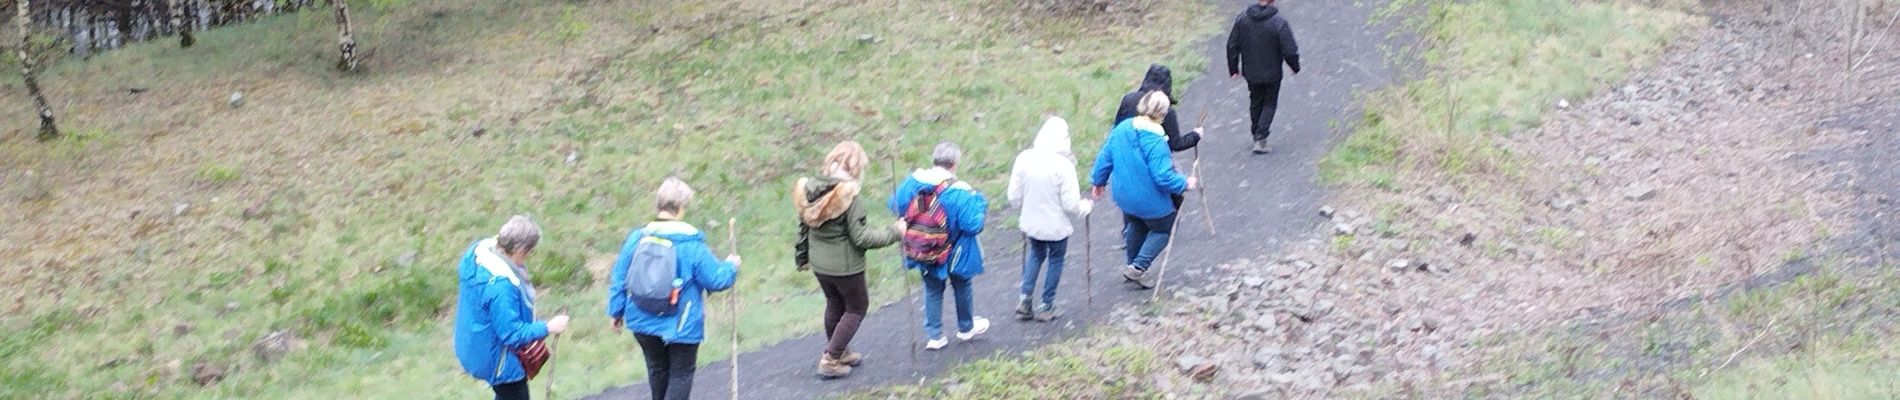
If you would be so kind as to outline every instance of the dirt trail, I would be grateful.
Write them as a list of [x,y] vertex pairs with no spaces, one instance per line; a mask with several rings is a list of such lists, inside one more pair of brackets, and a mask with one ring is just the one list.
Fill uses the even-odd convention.
[[[1207,111],[1209,137],[1202,143],[1203,177],[1213,195],[1209,200],[1220,235],[1206,229],[1198,199],[1190,199],[1177,231],[1180,236],[1170,262],[1169,287],[1191,287],[1206,280],[1215,265],[1256,256],[1305,239],[1320,222],[1309,217],[1326,193],[1315,181],[1315,162],[1332,147],[1331,120],[1351,114],[1354,93],[1383,85],[1389,78],[1380,44],[1389,42],[1388,27],[1366,25],[1375,5],[1356,6],[1348,1],[1294,2],[1282,7],[1301,39],[1306,71],[1287,80],[1273,137],[1275,152],[1268,157],[1248,154],[1247,90],[1241,81],[1225,79],[1224,32],[1235,14],[1252,0],[1223,0],[1216,15],[1207,16],[1203,23],[1221,25],[1223,33],[1202,46],[1209,61],[1203,80],[1176,83],[1184,89],[1179,111],[1189,116]],[[1119,236],[1119,211],[1104,203],[1093,219],[1095,303],[1084,304],[1083,244],[1073,240],[1058,306],[1065,308],[1065,318],[1050,324],[1018,323],[1012,315],[1020,274],[1021,240],[1013,226],[992,225],[984,236],[989,273],[976,279],[976,312],[994,322],[986,336],[970,342],[956,342],[942,351],[918,351],[914,360],[909,356],[912,342],[922,342],[920,324],[903,307],[920,307],[917,295],[871,311],[853,345],[869,358],[848,380],[819,381],[812,372],[824,339],[818,334],[792,339],[740,356],[742,398],[812,398],[890,384],[913,383],[938,375],[957,364],[1001,353],[1024,351],[1073,336],[1106,319],[1115,307],[1147,300],[1151,292],[1131,290],[1118,276],[1122,256],[1111,248]],[[698,370],[695,398],[724,398],[730,394],[727,377],[732,366],[722,361]],[[590,396],[597,399],[634,399],[648,397],[644,381],[629,378],[628,385]],[[1110,121],[1070,121],[1076,130],[1107,129]],[[946,303],[946,322],[954,321],[952,307]],[[1182,153],[1176,159],[1185,165],[1192,153]]]

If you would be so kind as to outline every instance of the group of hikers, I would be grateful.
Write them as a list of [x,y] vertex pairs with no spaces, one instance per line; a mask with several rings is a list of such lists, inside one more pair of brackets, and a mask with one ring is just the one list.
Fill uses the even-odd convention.
[[[859,198],[870,157],[859,143],[845,139],[827,152],[816,175],[799,179],[789,191],[799,228],[794,247],[797,269],[811,272],[826,300],[823,326],[827,341],[818,358],[815,373],[826,379],[846,377],[866,358],[849,346],[869,310],[866,251],[898,245],[904,268],[920,275],[923,287],[922,339],[926,350],[940,350],[951,343],[942,321],[943,295],[950,290],[956,310],[955,338],[966,342],[986,333],[991,323],[973,310],[973,279],[986,271],[980,240],[988,221],[989,199],[957,175],[963,151],[950,140],[935,145],[928,167],[917,169],[897,185],[884,208],[895,221],[874,224]],[[1007,186],[1007,200],[1018,210],[1025,251],[1016,317],[1023,321],[1051,321],[1062,315],[1055,302],[1075,218],[1088,218],[1096,201],[1108,195],[1123,213],[1124,280],[1144,289],[1154,287],[1148,272],[1168,245],[1185,193],[1200,188],[1198,177],[1177,170],[1172,153],[1197,148],[1204,132],[1201,126],[1181,133],[1169,68],[1152,64],[1139,87],[1122,98],[1111,128],[1087,176],[1091,189],[1086,197],[1081,191],[1068,121],[1048,115],[1029,148],[1016,157]],[[654,220],[631,230],[612,267],[605,312],[615,327],[630,330],[646,364],[653,399],[687,399],[691,391],[704,324],[707,293],[732,289],[743,261],[736,252],[721,259],[706,243],[705,233],[684,220],[696,191],[678,177],[666,177],[654,193]],[[544,321],[535,319],[535,295],[526,260],[539,244],[540,228],[527,216],[508,218],[496,236],[472,243],[460,260],[454,350],[465,372],[490,385],[497,399],[529,399],[528,383],[551,355],[545,339],[568,330],[570,318],[563,312]],[[1292,31],[1270,0],[1260,0],[1237,16],[1227,44],[1230,78],[1248,80],[1254,154],[1265,154],[1284,64],[1296,74],[1301,68]]]

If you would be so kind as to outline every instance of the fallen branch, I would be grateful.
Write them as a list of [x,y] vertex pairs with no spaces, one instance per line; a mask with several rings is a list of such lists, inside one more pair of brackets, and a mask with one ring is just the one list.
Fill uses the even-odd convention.
[[1900,21],[1900,10],[1896,10],[1894,14],[1890,19],[1886,29],[1881,32],[1881,36],[1874,41],[1867,49],[1867,51],[1850,66],[1850,70],[1858,70],[1860,66],[1872,56],[1875,51],[1880,48],[1886,38],[1886,35],[1893,30],[1896,21]]
[[1698,377],[1699,378],[1706,376],[1714,371],[1724,369],[1729,365],[1741,354],[1750,348],[1759,341],[1771,330],[1778,321],[1778,319],[1772,319],[1763,330],[1737,350],[1729,355],[1723,363],[1712,369],[1703,371]]

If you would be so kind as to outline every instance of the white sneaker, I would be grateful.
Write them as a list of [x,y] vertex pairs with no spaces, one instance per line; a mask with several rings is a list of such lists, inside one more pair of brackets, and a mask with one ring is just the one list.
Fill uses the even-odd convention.
[[969,341],[986,332],[990,324],[986,318],[980,317],[974,317],[972,322],[973,327],[970,331],[957,333],[957,338],[962,341]]
[[928,340],[924,349],[933,351],[941,349],[945,347],[950,343],[947,337]]

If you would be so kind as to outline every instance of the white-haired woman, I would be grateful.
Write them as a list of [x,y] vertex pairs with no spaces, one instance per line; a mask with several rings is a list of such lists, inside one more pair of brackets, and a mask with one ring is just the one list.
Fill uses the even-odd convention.
[[497,236],[477,241],[466,250],[459,266],[460,280],[456,321],[453,340],[457,358],[466,373],[489,384],[498,400],[529,399],[528,380],[532,374],[529,370],[538,366],[526,365],[516,355],[516,350],[530,346],[550,335],[565,332],[569,317],[560,314],[545,322],[534,321],[535,290],[529,279],[526,260],[540,240],[540,229],[528,217],[516,215],[504,224]]
[[1124,214],[1124,235],[1126,242],[1127,267],[1123,274],[1126,279],[1145,288],[1152,287],[1144,278],[1149,267],[1166,246],[1177,216],[1177,206],[1172,197],[1199,187],[1196,178],[1187,177],[1175,170],[1165,132],[1160,123],[1169,111],[1170,101],[1165,92],[1151,91],[1140,100],[1137,117],[1123,121],[1114,128],[1104,142],[1092,170],[1093,196],[1099,199],[1106,187],[1112,189],[1112,197]]
[[[737,276],[741,258],[734,253],[721,262],[705,243],[705,233],[683,220],[695,191],[679,178],[667,178],[656,192],[657,219],[630,233],[612,269],[607,312],[616,327],[623,326],[634,334],[646,361],[651,398],[658,400],[689,399],[696,366],[698,345],[704,340],[705,293],[729,290]],[[655,275],[641,268],[673,268],[672,297],[657,305],[632,288],[642,286],[641,280]],[[656,254],[662,255],[658,259],[672,258],[672,266],[654,262]]]

